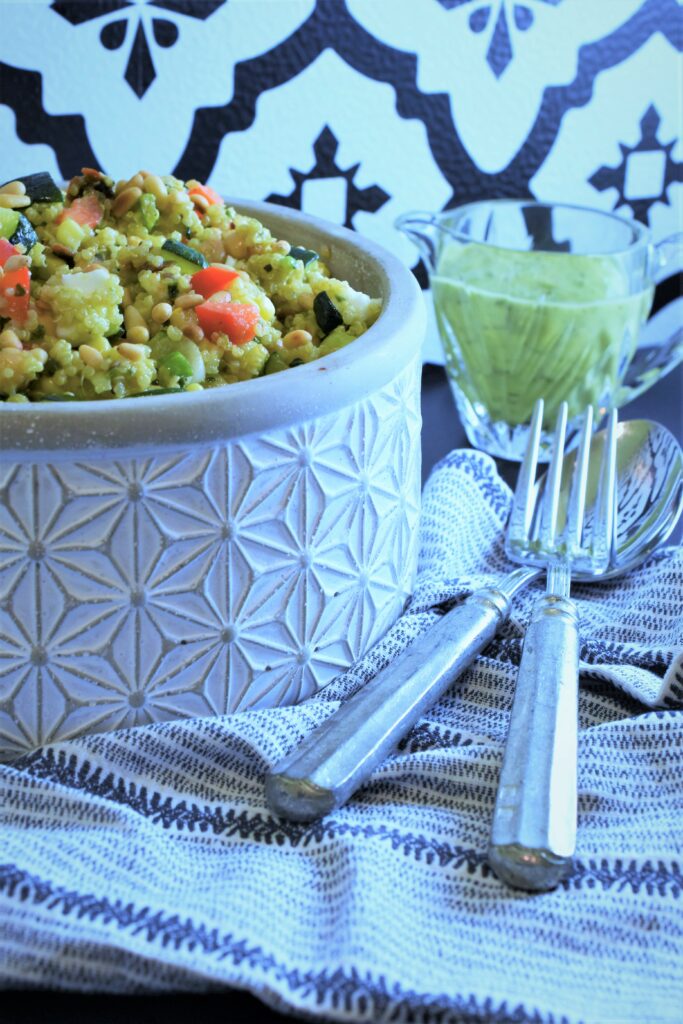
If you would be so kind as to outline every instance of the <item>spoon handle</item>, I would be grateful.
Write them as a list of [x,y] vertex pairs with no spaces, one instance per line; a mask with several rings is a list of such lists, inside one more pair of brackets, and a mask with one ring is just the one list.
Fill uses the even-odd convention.
[[509,613],[511,598],[517,590],[539,574],[537,570],[517,569],[496,587],[482,588],[449,612],[336,711],[272,769],[266,779],[266,796],[270,809],[277,815],[299,821],[315,820],[343,804],[391,752],[422,714],[455,680],[491,640]]
[[578,617],[574,603],[569,598],[547,593],[536,601],[524,643],[495,807],[488,861],[498,877],[512,886],[533,891],[554,888],[569,871],[576,840],[577,786],[576,777],[578,725],[577,717],[579,644]]

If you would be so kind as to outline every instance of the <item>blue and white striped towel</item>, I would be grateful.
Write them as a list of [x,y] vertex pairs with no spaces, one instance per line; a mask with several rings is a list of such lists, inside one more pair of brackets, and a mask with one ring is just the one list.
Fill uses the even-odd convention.
[[522,635],[534,591],[519,599],[507,631],[415,729],[400,750],[347,807],[315,826],[284,823],[268,815],[262,794],[264,771],[427,626],[451,602],[507,570],[500,537],[511,496],[487,456],[454,451],[436,470],[425,490],[420,578],[409,611],[365,660],[302,706],[217,718],[168,723],[60,743],[0,769],[3,865],[0,871],[0,977],[4,984],[116,992],[203,990],[219,983],[247,988],[275,1006],[334,1020],[580,1022],[587,1024],[651,1024],[683,1020],[683,714],[683,561],[683,551],[670,547],[623,581],[577,588],[583,623],[578,852],[572,876],[553,893],[534,895],[507,890],[487,869],[485,851]]

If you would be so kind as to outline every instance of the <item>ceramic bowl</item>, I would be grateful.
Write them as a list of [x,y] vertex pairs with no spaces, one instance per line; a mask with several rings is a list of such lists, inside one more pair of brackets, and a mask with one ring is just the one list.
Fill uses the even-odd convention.
[[299,702],[364,655],[400,614],[415,577],[420,489],[420,349],[424,330],[422,297],[411,273],[392,255],[345,229],[272,205],[229,200],[242,211],[260,219],[277,235],[314,249],[330,246],[332,272],[383,301],[383,313],[366,335],[330,357],[277,375],[207,391],[118,402],[0,406],[0,747],[3,758],[88,731],[101,731],[187,716],[213,715]]

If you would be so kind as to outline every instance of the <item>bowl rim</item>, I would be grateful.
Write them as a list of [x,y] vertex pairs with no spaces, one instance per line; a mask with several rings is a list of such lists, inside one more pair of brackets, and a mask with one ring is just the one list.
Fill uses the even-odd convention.
[[[148,396],[144,401],[88,401],[73,403],[0,403],[0,461],[27,451],[38,455],[92,449],[158,450],[241,436],[312,419],[352,403],[389,382],[419,354],[424,336],[426,313],[424,300],[414,275],[396,256],[374,241],[347,228],[286,206],[228,196],[224,201],[240,213],[255,217],[286,238],[285,223],[332,246],[337,249],[358,258],[360,271],[377,275],[383,306],[377,321],[363,335],[335,353],[296,368],[296,374],[282,373],[196,392],[173,395]],[[187,430],[179,428],[178,420],[187,423]],[[163,422],[167,432],[158,430]]]

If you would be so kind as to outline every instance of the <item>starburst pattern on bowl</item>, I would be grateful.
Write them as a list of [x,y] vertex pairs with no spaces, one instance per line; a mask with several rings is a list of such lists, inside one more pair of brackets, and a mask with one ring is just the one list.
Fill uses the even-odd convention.
[[363,654],[398,615],[411,587],[416,553],[420,474],[418,360],[385,388],[340,412],[257,436],[194,450],[138,457],[97,456],[77,462],[0,464],[0,750],[7,754],[74,735],[178,717],[215,714],[298,701],[312,693]]

